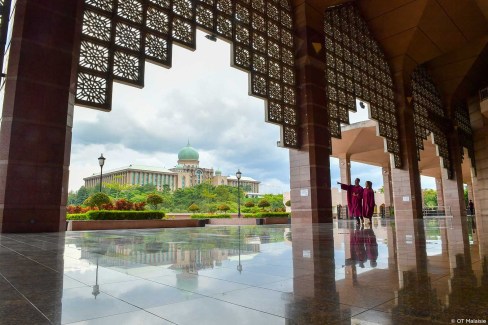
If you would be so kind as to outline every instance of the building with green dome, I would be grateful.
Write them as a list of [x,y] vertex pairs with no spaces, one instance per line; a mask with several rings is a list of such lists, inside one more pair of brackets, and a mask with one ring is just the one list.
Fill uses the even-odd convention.
[[[104,172],[102,182],[107,183],[118,183],[124,185],[144,185],[149,184],[156,185],[158,189],[162,189],[166,187],[172,190],[194,186],[206,182],[216,186],[221,185],[237,186],[237,179],[235,175],[227,176],[222,175],[222,171],[218,169],[200,167],[199,162],[199,154],[197,150],[191,146],[189,140],[187,145],[178,151],[178,160],[176,166],[169,169],[158,167],[135,165],[131,165]],[[244,176],[239,180],[243,190],[252,193],[259,193],[259,186],[260,182],[248,176]],[[90,188],[99,186],[99,173],[95,173],[91,176],[84,178],[85,183],[85,187]]]

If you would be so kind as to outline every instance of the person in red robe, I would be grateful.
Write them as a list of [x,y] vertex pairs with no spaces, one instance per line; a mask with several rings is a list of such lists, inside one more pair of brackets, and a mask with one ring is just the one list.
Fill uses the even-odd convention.
[[362,204],[362,216],[369,219],[371,225],[375,204],[374,193],[374,192],[372,188],[372,182],[370,181],[366,181],[362,196],[363,199]]
[[348,206],[349,214],[351,218],[355,218],[359,225],[361,218],[361,222],[364,222],[363,217],[362,210],[362,206],[363,188],[359,185],[360,179],[356,177],[354,185],[350,185],[337,182],[337,184],[341,185],[341,189],[347,191],[347,202]]
[[364,240],[366,251],[367,258],[370,260],[370,266],[374,268],[375,267],[377,266],[378,250],[378,246],[375,234],[372,228],[368,228],[370,229],[364,229]]

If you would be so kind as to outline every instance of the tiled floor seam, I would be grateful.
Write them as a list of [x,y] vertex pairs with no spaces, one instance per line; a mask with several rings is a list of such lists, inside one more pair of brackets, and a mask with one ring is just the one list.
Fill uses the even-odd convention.
[[0,274],[0,275],[12,288],[13,289],[26,301],[38,312],[50,323],[53,324],[53,322],[33,303],[21,292],[1,273]]

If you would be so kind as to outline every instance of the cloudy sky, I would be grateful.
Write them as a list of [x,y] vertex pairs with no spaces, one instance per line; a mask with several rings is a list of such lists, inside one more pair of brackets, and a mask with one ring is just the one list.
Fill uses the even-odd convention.
[[[200,167],[221,169],[224,175],[234,174],[239,168],[243,174],[261,181],[261,193],[280,193],[289,190],[289,155],[287,149],[277,147],[276,143],[279,139],[279,127],[265,122],[264,101],[248,95],[248,74],[230,67],[230,45],[223,41],[211,42],[205,38],[203,33],[199,32],[197,38],[197,50],[193,52],[173,45],[173,64],[170,70],[146,62],[145,87],[141,89],[114,83],[112,112],[108,113],[75,106],[69,189],[76,191],[83,183],[83,178],[99,172],[98,158],[101,152],[107,159],[103,170],[109,170],[134,164],[171,168],[177,164],[177,152],[189,142],[200,153]],[[375,188],[382,187],[381,168],[356,163],[352,163],[352,172],[354,176],[366,175],[376,184]],[[331,159],[332,184],[339,180],[338,160]],[[364,109],[362,114],[351,118],[352,122],[367,119],[367,113]],[[434,183],[423,179],[423,187],[432,187]]]

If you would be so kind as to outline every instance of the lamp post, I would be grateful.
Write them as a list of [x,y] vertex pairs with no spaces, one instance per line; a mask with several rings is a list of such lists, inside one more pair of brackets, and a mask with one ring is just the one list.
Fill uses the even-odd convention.
[[240,211],[240,181],[242,174],[238,168],[238,171],[236,173],[238,189],[238,218],[242,217],[241,216]]
[[100,175],[100,186],[99,191],[102,192],[102,171],[104,164],[106,158],[104,157],[103,156],[103,152],[100,157],[98,159],[101,170]]

